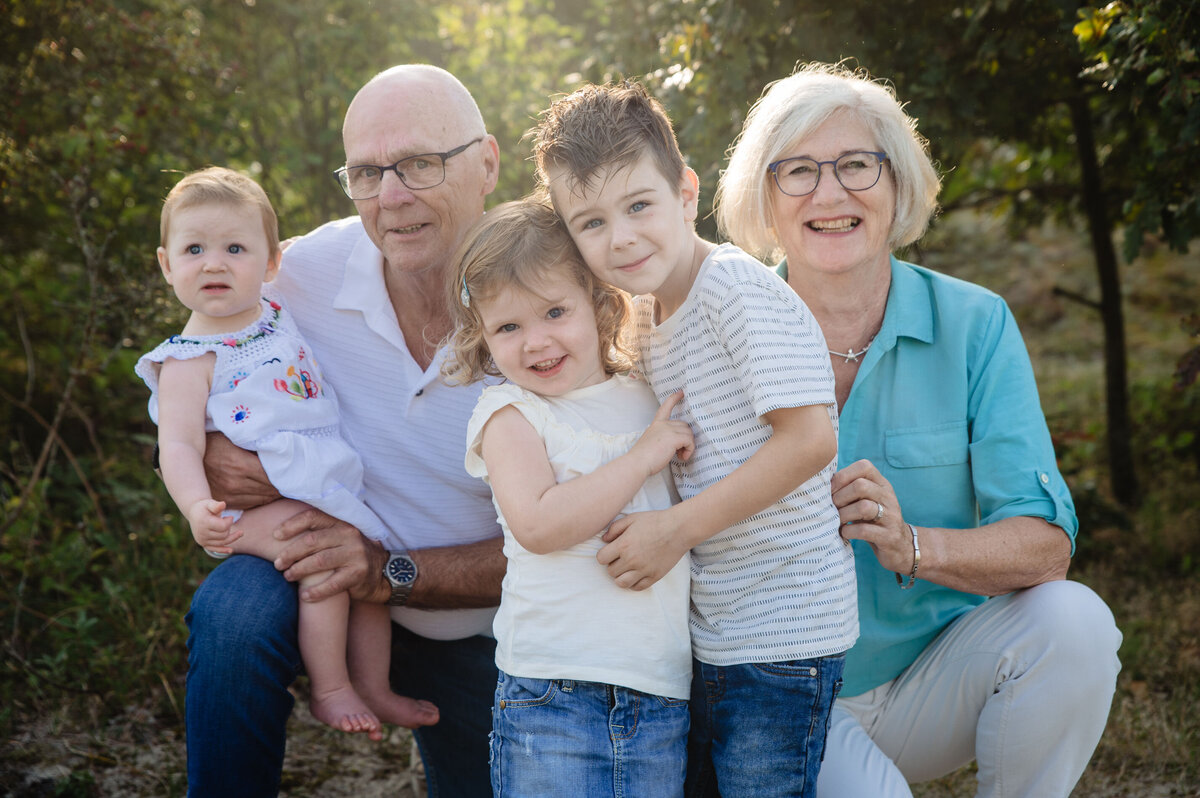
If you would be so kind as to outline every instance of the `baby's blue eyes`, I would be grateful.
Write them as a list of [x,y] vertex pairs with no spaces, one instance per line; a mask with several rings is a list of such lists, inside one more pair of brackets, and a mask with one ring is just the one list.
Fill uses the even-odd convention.
[[516,330],[517,325],[513,323],[509,323],[502,325],[498,328],[500,332],[511,332]]
[[[191,244],[186,247],[185,251],[190,255],[198,255],[203,253],[204,247],[198,244]],[[238,244],[232,244],[227,247],[227,251],[231,254],[240,254],[245,252],[245,246]]]
[[633,204],[630,208],[630,212],[639,212],[647,207],[649,203],[642,201],[638,201]]
[[560,307],[553,307],[547,314],[549,318],[554,319],[560,318],[561,316],[565,314],[565,310]]

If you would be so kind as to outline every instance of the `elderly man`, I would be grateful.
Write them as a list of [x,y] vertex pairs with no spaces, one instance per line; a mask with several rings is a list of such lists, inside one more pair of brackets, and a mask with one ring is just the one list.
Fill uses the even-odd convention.
[[[347,167],[338,174],[359,215],[322,226],[288,247],[277,283],[340,401],[344,431],[364,460],[366,500],[406,548],[393,553],[362,537],[356,529],[313,509],[299,514],[273,533],[291,542],[275,563],[239,555],[218,566],[196,592],[187,620],[191,631],[186,704],[189,790],[193,796],[273,795],[278,792],[292,697],[288,688],[302,667],[297,645],[295,579],[332,569],[327,581],[303,591],[298,600],[314,600],[346,589],[356,599],[393,605],[392,682],[402,694],[430,700],[440,708],[441,721],[416,731],[431,796],[489,794],[487,739],[496,674],[491,624],[504,570],[500,536],[487,487],[464,471],[465,428],[480,387],[449,387],[439,381],[439,342],[450,329],[442,285],[457,245],[467,228],[480,217],[498,175],[499,151],[467,89],[449,73],[427,65],[403,65],[381,72],[361,88],[349,107],[342,128]],[[215,494],[236,507],[254,506],[276,497],[254,457],[217,438],[210,441],[207,468]]]

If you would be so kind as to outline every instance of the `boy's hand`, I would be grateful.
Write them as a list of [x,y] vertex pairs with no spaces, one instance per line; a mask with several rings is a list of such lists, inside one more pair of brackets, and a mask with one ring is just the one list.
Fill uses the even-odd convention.
[[207,550],[216,553],[230,554],[234,552],[229,545],[243,535],[240,531],[232,530],[233,519],[229,517],[222,517],[221,513],[227,508],[225,503],[209,498],[196,501],[188,509],[186,515],[194,538],[198,544]]
[[670,511],[649,511],[624,516],[613,522],[602,537],[607,544],[597,554],[598,561],[605,566],[618,586],[635,590],[644,590],[662,578],[690,549],[683,536],[675,525]]
[[694,438],[691,430],[686,422],[679,420],[671,420],[670,414],[683,398],[683,394],[681,390],[672,395],[660,406],[651,423],[631,449],[630,454],[646,464],[647,476],[656,474],[668,465],[673,456],[684,462],[694,453]]

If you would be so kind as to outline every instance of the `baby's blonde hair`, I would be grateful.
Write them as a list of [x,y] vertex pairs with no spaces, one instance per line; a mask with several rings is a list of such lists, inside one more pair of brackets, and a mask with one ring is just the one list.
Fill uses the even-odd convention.
[[514,286],[534,294],[553,271],[570,277],[592,298],[599,336],[601,364],[608,375],[631,371],[635,359],[629,326],[631,315],[629,296],[624,291],[594,278],[565,227],[542,194],[503,204],[487,212],[467,233],[454,258],[458,267],[450,272],[446,298],[455,329],[450,341],[450,355],[442,365],[442,373],[451,383],[469,384],[491,376],[500,376],[486,343],[477,303],[494,297],[503,289]]
[[251,178],[228,168],[215,166],[188,173],[171,189],[164,201],[160,219],[160,246],[167,247],[171,216],[175,211],[202,205],[217,204],[247,206],[258,210],[261,215],[270,255],[274,256],[279,250],[279,237],[277,216],[265,191]]

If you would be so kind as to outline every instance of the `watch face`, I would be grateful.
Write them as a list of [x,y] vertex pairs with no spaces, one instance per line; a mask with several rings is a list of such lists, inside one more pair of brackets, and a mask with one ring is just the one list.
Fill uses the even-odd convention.
[[388,577],[392,582],[400,584],[406,584],[410,583],[415,579],[416,573],[416,566],[410,558],[402,556],[394,556],[387,562],[386,573]]

